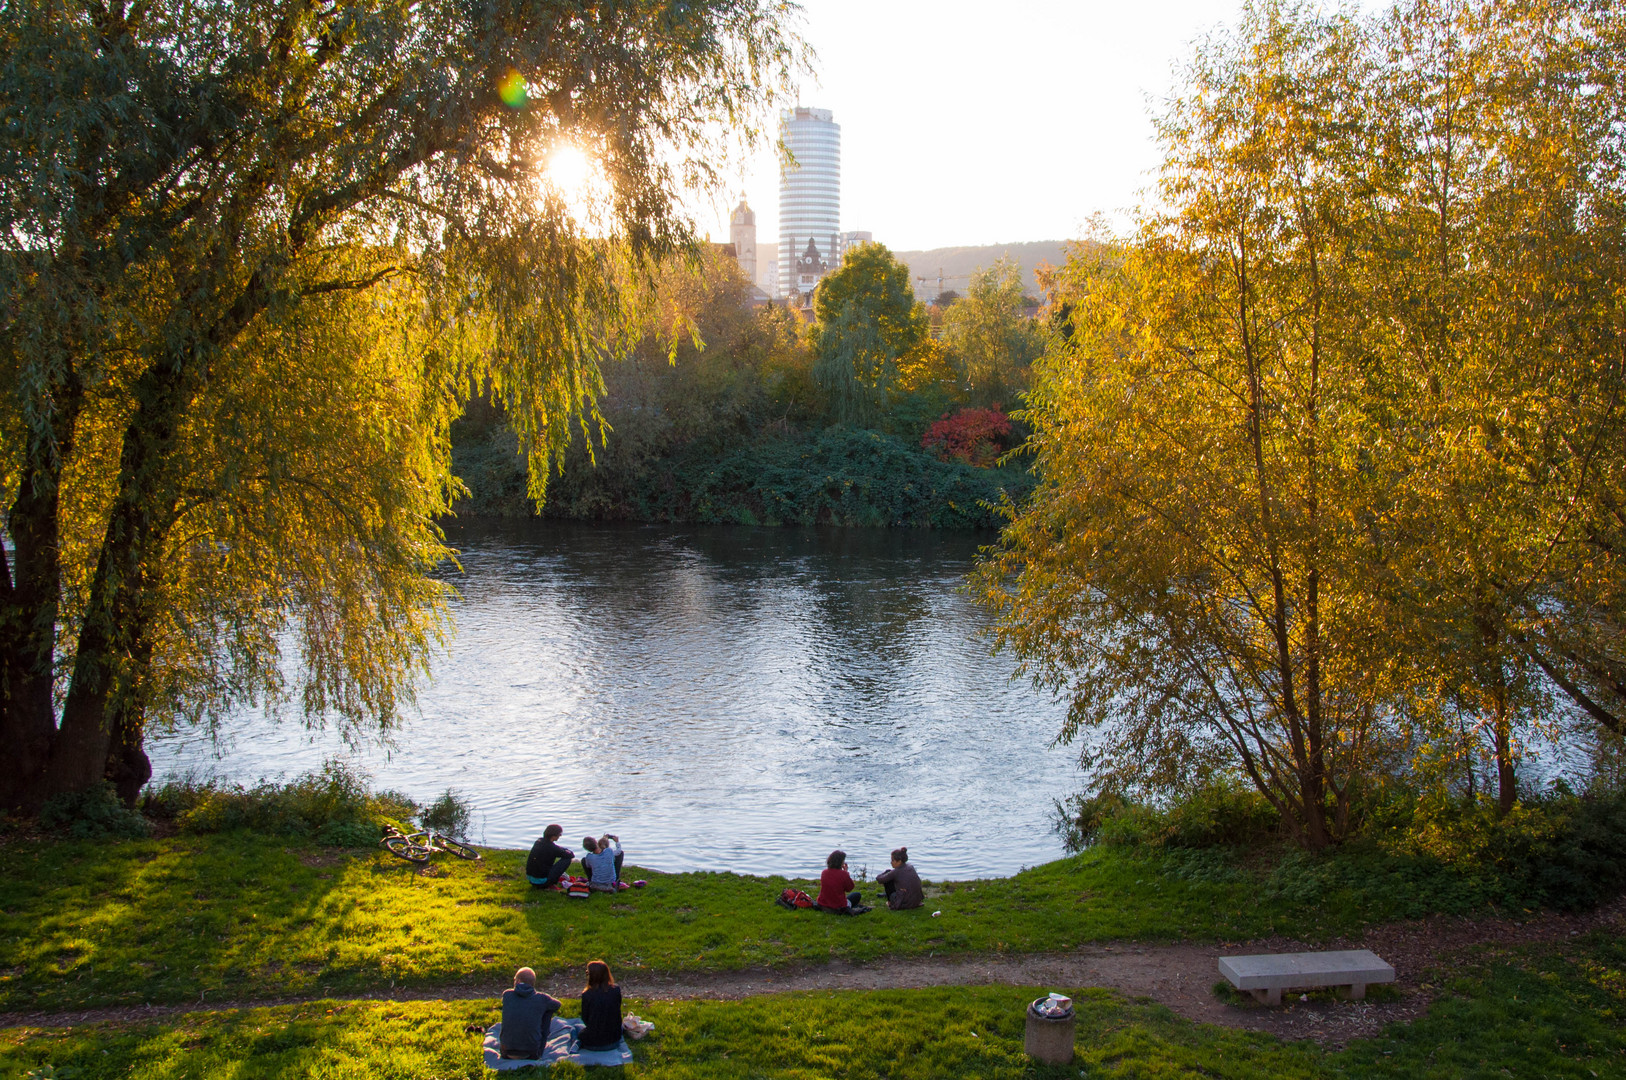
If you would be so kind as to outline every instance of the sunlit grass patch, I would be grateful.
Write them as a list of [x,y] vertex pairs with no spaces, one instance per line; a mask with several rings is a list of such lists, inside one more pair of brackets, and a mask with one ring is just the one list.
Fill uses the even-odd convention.
[[1356,915],[1325,897],[1316,905],[1258,901],[1244,884],[1189,881],[1163,873],[1156,860],[1108,850],[1091,851],[1004,879],[934,884],[927,909],[895,913],[883,908],[856,919],[782,910],[771,901],[791,881],[716,873],[663,874],[629,871],[650,881],[647,888],[582,901],[531,888],[523,877],[523,852],[493,851],[476,864],[441,856],[424,873],[375,849],[341,851],[243,833],[111,843],[15,842],[0,849],[0,1008],[13,1009],[335,992],[393,985],[505,980],[522,964],[550,973],[603,956],[619,969],[720,970],[794,962],[994,951],[1050,951],[1106,938],[1214,939],[1280,932],[1314,935],[1350,929]]
[[1237,940],[1274,933],[1314,939],[1356,931],[1366,918],[1395,917],[1383,893],[1360,894],[1332,883],[1303,898],[1289,891],[1261,897],[1256,880],[1196,881],[1155,854],[1102,846],[1004,879],[929,883],[927,907],[907,912],[876,911],[854,919],[778,908],[771,901],[789,883],[813,891],[814,882],[713,873],[661,874],[629,868],[629,874],[649,879],[649,887],[580,901],[530,887],[523,875],[524,852],[490,851],[480,863],[440,856],[423,872],[376,849],[335,850],[247,832],[119,842],[15,841],[0,848],[0,1009],[67,1008],[88,1005],[328,994],[403,985],[497,984],[526,964],[547,975],[602,956],[619,970],[714,971],[836,959],[871,962],[889,957],[1057,951],[1101,940]]

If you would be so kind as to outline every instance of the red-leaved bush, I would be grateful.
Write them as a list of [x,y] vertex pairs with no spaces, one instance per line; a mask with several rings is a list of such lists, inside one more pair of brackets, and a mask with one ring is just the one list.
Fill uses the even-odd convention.
[[943,418],[932,424],[923,437],[922,446],[944,460],[957,460],[979,467],[991,467],[1007,447],[1012,428],[1009,418],[997,406],[990,409],[965,408],[952,416],[945,413]]

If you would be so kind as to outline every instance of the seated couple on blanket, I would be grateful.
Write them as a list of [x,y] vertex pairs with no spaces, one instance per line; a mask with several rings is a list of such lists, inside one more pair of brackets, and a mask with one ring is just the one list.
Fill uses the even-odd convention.
[[[503,991],[500,1057],[507,1059],[534,1060],[542,1058],[560,1001],[537,989],[535,971],[524,966],[516,972],[513,989]],[[587,966],[587,985],[581,993],[581,1016],[583,1023],[576,1049],[585,1052],[598,1052],[616,1049],[622,1041],[622,994],[605,962],[596,960]]]
[[[534,887],[555,889],[575,857],[575,853],[557,843],[563,831],[561,825],[553,824],[548,826],[531,850],[526,867],[527,878]],[[615,892],[618,888],[619,877],[624,857],[618,837],[610,833],[596,839],[587,836],[583,841],[584,850],[581,861],[591,889],[595,891]]]
[[[902,910],[921,907],[924,897],[920,878],[908,860],[907,848],[901,847],[891,852],[891,868],[876,876],[876,882],[883,886],[888,907],[892,910]],[[855,911],[863,908],[861,894],[853,890],[855,884],[847,869],[845,852],[836,850],[827,859],[827,868],[821,873],[819,894],[815,902],[819,907],[835,911]]]

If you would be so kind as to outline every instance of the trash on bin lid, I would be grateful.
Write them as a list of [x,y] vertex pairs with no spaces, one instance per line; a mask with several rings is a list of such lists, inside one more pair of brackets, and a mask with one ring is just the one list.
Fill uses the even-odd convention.
[[1035,1000],[1032,1004],[1031,1009],[1036,1015],[1050,1019],[1063,1019],[1073,1014],[1071,999],[1062,995],[1052,993],[1048,997]]

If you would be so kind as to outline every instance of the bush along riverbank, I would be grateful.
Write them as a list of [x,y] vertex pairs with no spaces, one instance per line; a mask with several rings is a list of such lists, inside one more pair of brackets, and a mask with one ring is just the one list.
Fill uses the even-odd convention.
[[[573,453],[564,472],[551,480],[542,516],[561,519],[763,525],[826,525],[952,529],[995,529],[1004,522],[997,508],[1008,499],[1019,501],[1033,488],[1034,478],[1021,467],[984,468],[935,456],[889,433],[835,426],[815,432],[771,434],[734,444],[691,443],[649,460],[616,453],[614,443],[594,462]],[[459,507],[460,515],[526,518],[533,512],[512,433],[498,424],[455,445],[455,469],[471,491]]]
[[1428,796],[1401,787],[1379,793],[1358,807],[1361,823],[1353,838],[1329,855],[1313,856],[1284,841],[1280,817],[1257,790],[1227,783],[1210,784],[1157,807],[1111,794],[1075,797],[1058,805],[1058,825],[1068,849],[1135,852],[1157,864],[1166,874],[1183,880],[1213,882],[1254,881],[1261,895],[1310,905],[1338,895],[1360,895],[1360,907],[1372,917],[1417,918],[1436,913],[1467,914],[1490,907],[1511,912],[1583,910],[1617,898],[1626,890],[1626,790],[1603,782],[1581,795],[1562,789],[1532,793],[1504,814],[1492,800]]

